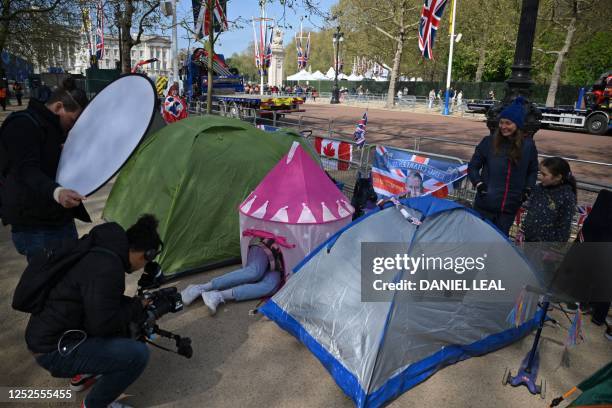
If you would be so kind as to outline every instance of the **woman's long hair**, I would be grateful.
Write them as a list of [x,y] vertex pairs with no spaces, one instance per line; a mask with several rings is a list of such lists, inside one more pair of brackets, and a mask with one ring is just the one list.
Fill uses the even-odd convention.
[[498,126],[495,132],[494,139],[494,151],[497,156],[502,152],[502,146],[508,143],[510,144],[508,155],[512,161],[516,166],[520,162],[522,153],[522,147],[524,136],[523,132],[519,129],[516,130],[513,135],[507,138],[502,135],[500,130]]

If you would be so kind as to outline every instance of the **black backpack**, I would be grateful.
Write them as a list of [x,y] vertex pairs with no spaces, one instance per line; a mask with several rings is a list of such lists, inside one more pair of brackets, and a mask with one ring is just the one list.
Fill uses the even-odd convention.
[[[8,123],[15,119],[20,118],[26,118],[35,124],[35,126],[39,127],[40,123],[36,117],[30,113],[25,110],[23,111],[13,112],[5,119],[0,128],[0,178],[4,178],[8,170],[9,164],[9,160],[8,153],[5,147],[2,135]],[[1,179],[0,182],[1,185]]]
[[[6,176],[8,172],[10,162],[8,153],[5,147],[3,139],[3,134],[4,130],[9,122],[17,118],[27,118],[34,123],[37,127],[40,126],[40,122],[30,113],[24,110],[25,111],[20,111],[11,113],[4,121],[0,127],[0,190],[4,186]],[[2,203],[0,199],[0,216],[2,213]],[[1,193],[0,196],[1,199]]]
[[92,247],[92,239],[87,235],[78,240],[66,240],[58,247],[54,249],[46,249],[35,254],[24,271],[18,283],[13,296],[12,305],[13,309],[23,312],[37,314],[41,312],[50,291],[70,269],[78,263],[89,252],[99,247]]

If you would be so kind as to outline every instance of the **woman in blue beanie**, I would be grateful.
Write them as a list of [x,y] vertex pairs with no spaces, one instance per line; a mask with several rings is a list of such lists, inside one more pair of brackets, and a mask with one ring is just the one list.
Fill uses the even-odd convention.
[[499,126],[493,135],[486,136],[477,146],[468,166],[468,177],[477,190],[474,207],[483,217],[489,220],[501,230],[504,234],[508,235],[518,209],[536,183],[538,170],[537,150],[533,139],[525,137],[523,130],[525,114],[522,97],[517,97],[513,103],[502,111],[499,118]]

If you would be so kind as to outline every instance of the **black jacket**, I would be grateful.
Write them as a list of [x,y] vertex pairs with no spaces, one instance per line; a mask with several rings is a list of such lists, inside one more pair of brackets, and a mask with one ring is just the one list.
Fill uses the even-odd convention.
[[125,284],[125,272],[129,270],[129,247],[126,232],[117,223],[107,223],[93,228],[88,236],[82,237],[82,241],[90,238],[92,247],[100,247],[108,251],[91,251],[63,276],[56,286],[50,291],[42,312],[31,316],[27,326],[25,336],[28,347],[32,352],[45,353],[58,349],[58,341],[64,332],[72,329],[85,331],[89,337],[129,337],[129,322],[138,321],[143,317],[143,309],[139,299],[124,296]]
[[3,223],[15,226],[50,227],[61,226],[75,218],[88,222],[92,221],[82,204],[74,209],[66,209],[53,200],[53,192],[58,185],[55,180],[62,148],[66,136],[60,125],[59,117],[53,113],[37,100],[31,100],[26,110],[38,123],[24,115],[11,120],[3,129],[0,140],[7,152],[9,167],[5,182],[0,190],[2,206]]
[[509,145],[503,146],[499,154],[495,154],[493,140],[494,136],[486,136],[477,146],[468,166],[468,177],[475,187],[481,181],[487,185],[487,193],[477,193],[474,205],[475,208],[495,213],[515,214],[522,202],[523,191],[527,188],[533,188],[536,184],[538,169],[538,155],[535,144],[531,138],[524,138],[521,157],[519,164],[514,164],[508,156]]
[[526,242],[567,242],[570,236],[571,224],[575,212],[576,204],[576,197],[569,184],[564,184],[546,187],[539,183],[534,189],[529,199],[527,206],[527,213],[523,224],[523,228]]

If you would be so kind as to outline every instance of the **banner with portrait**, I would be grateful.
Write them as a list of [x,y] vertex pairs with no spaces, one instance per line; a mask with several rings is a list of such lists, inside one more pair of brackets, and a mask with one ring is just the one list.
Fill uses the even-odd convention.
[[372,167],[372,181],[374,189],[380,200],[392,197],[413,197],[431,194],[441,198],[446,197],[459,183],[467,174],[467,164],[463,164],[455,160],[436,157],[429,157],[425,154],[405,151],[378,145],[376,150]]

